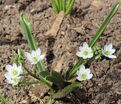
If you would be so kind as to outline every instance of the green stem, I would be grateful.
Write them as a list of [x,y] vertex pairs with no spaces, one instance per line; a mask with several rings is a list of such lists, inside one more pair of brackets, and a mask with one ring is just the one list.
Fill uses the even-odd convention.
[[38,77],[27,69],[27,67],[26,69],[24,65],[24,69],[28,72],[28,74],[39,81],[44,83],[45,84],[49,87],[52,94],[54,93],[54,91],[51,86],[51,85],[46,79],[41,76]]

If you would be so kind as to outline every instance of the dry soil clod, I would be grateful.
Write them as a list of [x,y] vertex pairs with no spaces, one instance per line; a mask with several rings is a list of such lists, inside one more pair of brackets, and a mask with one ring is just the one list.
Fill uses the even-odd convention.
[[57,34],[59,30],[65,16],[65,13],[63,11],[59,13],[52,26],[50,30],[49,30],[44,34],[47,36],[51,36],[56,37]]

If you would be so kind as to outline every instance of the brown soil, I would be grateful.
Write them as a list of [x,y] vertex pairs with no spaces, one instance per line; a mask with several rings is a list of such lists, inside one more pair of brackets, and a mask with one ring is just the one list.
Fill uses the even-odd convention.
[[[111,0],[76,0],[75,6],[73,11],[71,15],[64,18],[64,20],[56,37],[56,39],[52,38],[46,38],[44,35],[51,27],[56,17],[56,16],[52,9],[50,4],[50,0],[2,0],[0,3],[0,62],[0,91],[10,100],[12,104],[42,104],[47,97],[42,95],[47,90],[45,87],[37,85],[32,87],[18,88],[13,87],[5,82],[4,74],[5,70],[5,65],[11,62],[10,58],[15,54],[17,49],[21,47],[26,50],[29,50],[27,42],[20,32],[19,19],[19,15],[20,11],[24,11],[29,18],[32,22],[33,26],[33,33],[36,37],[43,52],[46,52],[46,58],[45,62],[48,68],[55,68],[59,66],[60,69],[57,69],[57,71],[60,71],[64,76],[66,71],[70,68],[77,59],[75,54],[81,44],[85,41],[89,42],[90,38],[95,34],[101,23],[115,1]],[[82,89],[78,89],[64,99],[55,102],[55,104],[121,104],[121,47],[120,49],[121,43],[121,7],[120,9],[107,28],[103,35],[100,39],[98,43],[102,46],[108,43],[112,42],[117,51],[116,52],[117,58],[112,60],[108,60],[104,59],[100,61],[91,63],[91,69],[94,76],[92,80],[83,82],[84,86]]]

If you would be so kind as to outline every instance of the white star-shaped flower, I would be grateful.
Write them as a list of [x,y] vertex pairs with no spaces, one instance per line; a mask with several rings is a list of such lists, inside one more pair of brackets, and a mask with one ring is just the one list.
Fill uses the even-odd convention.
[[93,51],[91,47],[89,47],[89,45],[85,42],[84,41],[83,46],[81,46],[80,45],[79,50],[76,54],[78,57],[82,57],[83,59],[92,58],[93,56]]
[[88,80],[92,78],[93,74],[91,74],[90,69],[86,69],[84,65],[81,65],[79,71],[77,71],[76,75],[77,73],[77,78],[76,76],[77,80],[81,81],[86,80]]
[[19,82],[21,77],[20,76],[23,72],[22,66],[20,66],[22,65],[18,66],[14,63],[13,65],[6,65],[6,68],[7,72],[5,74],[5,78],[6,78],[8,83],[13,85],[17,85]]
[[28,61],[32,64],[36,64],[40,61],[44,59],[45,55],[41,55],[41,51],[39,47],[38,49],[34,51],[33,49],[31,53],[25,52],[25,55]]
[[113,54],[114,54],[116,50],[113,48],[112,43],[108,44],[110,45],[105,45],[103,49],[102,48],[102,53],[105,57],[112,58],[116,58],[115,54],[114,56]]
[[23,70],[21,65],[19,66],[17,66],[14,62],[13,65],[6,65],[7,74],[8,72],[11,76],[16,77],[23,73]]

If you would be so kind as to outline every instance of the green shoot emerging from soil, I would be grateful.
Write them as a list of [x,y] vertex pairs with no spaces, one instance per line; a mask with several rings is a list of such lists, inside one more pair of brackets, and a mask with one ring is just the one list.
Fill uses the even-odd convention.
[[[63,78],[61,74],[53,70],[47,70],[44,66],[44,62],[45,56],[42,52],[42,51],[38,46],[35,38],[32,33],[32,29],[30,21],[29,21],[25,15],[21,14],[20,17],[20,22],[21,30],[23,34],[27,40],[31,50],[27,52],[21,49],[18,49],[18,51],[16,55],[12,58],[13,64],[14,65],[6,65],[6,71],[5,76],[8,83],[13,85],[14,86],[20,86],[24,85],[26,86],[38,83],[49,87],[50,91],[50,97],[47,101],[47,104],[51,104],[55,101],[53,100],[59,99],[65,97],[70,93],[77,88],[83,87],[80,81],[89,80],[93,77],[93,74],[91,73],[91,69],[86,67],[87,63],[89,66],[91,62],[95,60],[99,59],[102,57],[112,58],[116,58],[115,54],[114,56],[115,50],[113,47],[112,43],[109,44],[104,46],[104,48],[102,48],[96,45],[96,41],[97,42],[101,36],[101,35],[106,28],[110,21],[117,11],[120,5],[120,2],[117,2],[113,7],[112,9],[106,18],[103,22],[96,34],[89,44],[85,42],[79,48],[79,49],[76,54],[80,59],[79,60],[73,67],[72,69],[68,70],[66,78]],[[70,13],[71,10],[73,6],[73,0],[67,0],[65,3],[65,0],[52,0],[52,3],[53,7],[56,11],[58,13],[63,10],[66,14]],[[32,82],[25,79],[28,75],[32,77],[33,81]],[[71,81],[71,77],[72,78],[75,77],[75,80]],[[5,100],[2,96],[0,97],[4,100]],[[6,103],[4,104],[8,104],[10,103]],[[76,73],[76,78],[75,76]]]
[[0,91],[0,101],[4,102],[2,103],[5,104],[12,104],[8,101],[9,100],[5,98],[1,93]]
[[66,15],[67,14],[70,14],[73,8],[74,2],[76,0],[51,0],[52,7],[53,9],[56,13],[61,13],[59,12],[64,11]]

